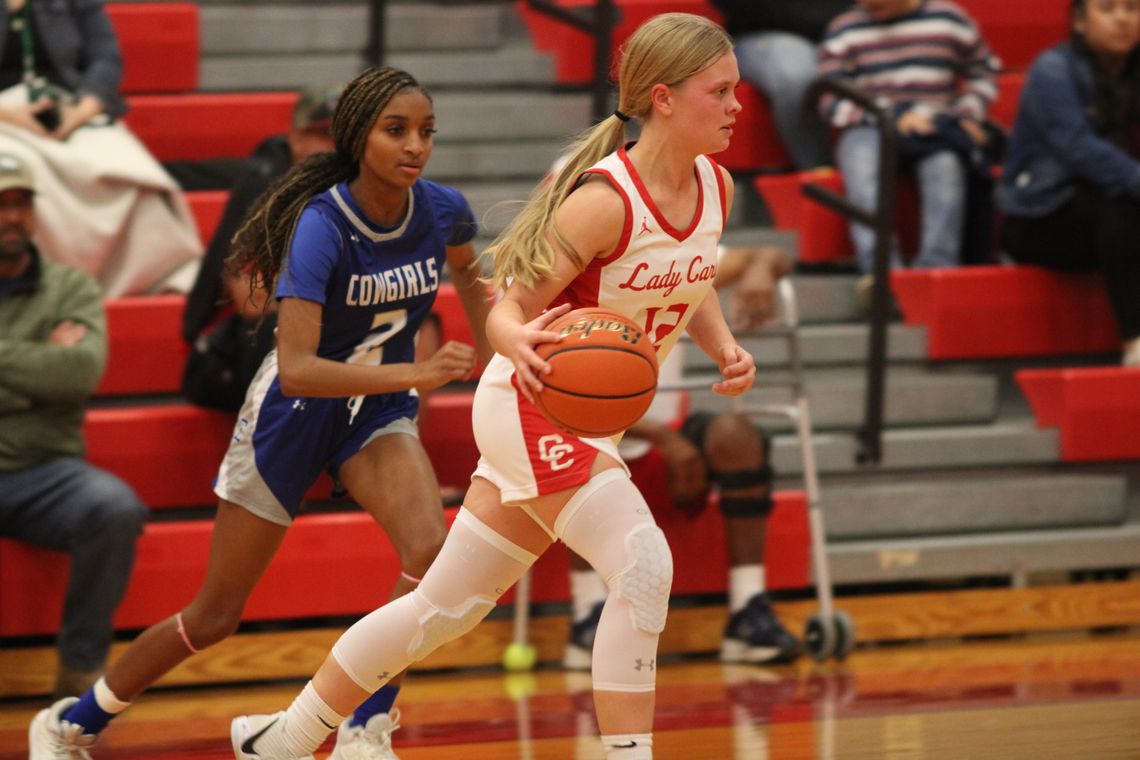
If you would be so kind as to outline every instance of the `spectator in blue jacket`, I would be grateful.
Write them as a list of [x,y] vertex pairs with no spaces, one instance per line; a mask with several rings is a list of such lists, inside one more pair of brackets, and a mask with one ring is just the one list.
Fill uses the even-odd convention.
[[1123,364],[1140,367],[1140,204],[1140,0],[1072,0],[1072,39],[1047,50],[1032,64],[1010,141],[997,203],[1005,216],[1003,239],[1005,250],[1017,261],[1065,271],[1099,270],[1104,276],[1123,339]]

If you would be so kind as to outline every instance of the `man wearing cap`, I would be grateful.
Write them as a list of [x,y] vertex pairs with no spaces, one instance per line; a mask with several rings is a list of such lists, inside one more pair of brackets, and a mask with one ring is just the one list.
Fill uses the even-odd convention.
[[[236,412],[240,408],[248,384],[263,358],[273,345],[274,316],[264,314],[267,293],[262,289],[251,291],[247,277],[226,272],[225,265],[231,239],[240,227],[246,212],[263,192],[294,164],[316,153],[335,150],[330,130],[339,88],[311,88],[302,93],[295,107],[290,132],[265,139],[246,160],[203,259],[183,315],[183,338],[194,346],[183,376],[182,390],[187,399],[199,405]],[[233,304],[236,313],[209,329],[218,316],[221,304]]]
[[81,694],[102,672],[112,639],[112,617],[127,587],[137,541],[148,511],[128,485],[85,461],[82,430],[85,402],[99,382],[106,360],[105,319],[99,287],[89,275],[75,268],[43,259],[31,239],[35,228],[34,183],[28,166],[11,154],[0,154],[0,536],[70,554],[70,574],[58,639],[60,663],[55,689],[56,696]]

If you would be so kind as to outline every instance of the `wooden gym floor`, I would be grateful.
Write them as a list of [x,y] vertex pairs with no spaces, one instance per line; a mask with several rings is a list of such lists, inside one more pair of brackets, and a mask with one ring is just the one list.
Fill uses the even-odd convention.
[[[655,758],[745,760],[891,758],[1033,758],[1140,758],[1140,634],[1134,630],[1101,634],[1039,635],[960,643],[926,643],[860,648],[844,663],[816,664],[807,659],[782,667],[723,666],[708,658],[674,658],[659,668]],[[496,669],[412,675],[402,693],[403,727],[395,734],[401,760],[455,759],[470,760],[600,760],[587,675],[545,668],[534,673],[505,676]],[[238,713],[277,710],[288,704],[301,682],[270,685],[160,689],[148,694],[107,732],[94,753],[95,760],[219,760],[232,757],[228,737],[229,718]],[[26,725],[44,700],[0,701],[0,760],[26,758]]]

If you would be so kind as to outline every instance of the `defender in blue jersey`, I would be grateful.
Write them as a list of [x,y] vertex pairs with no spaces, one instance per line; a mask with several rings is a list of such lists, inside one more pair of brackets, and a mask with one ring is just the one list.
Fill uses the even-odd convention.
[[[416,332],[430,311],[446,269],[460,296],[485,362],[492,356],[483,331],[489,307],[471,242],[477,230],[472,212],[460,191],[419,178],[431,152],[436,123],[429,94],[407,73],[385,66],[364,72],[344,88],[332,126],[336,150],[299,162],[259,200],[235,239],[232,263],[248,272],[254,285],[273,286],[278,302],[277,347],[267,356],[249,388],[214,488],[220,499],[207,576],[196,598],[184,610],[146,630],[83,698],[62,700],[36,716],[30,729],[31,759],[52,760],[84,756],[102,729],[144,689],[190,655],[227,637],[237,628],[245,602],[274,555],[307,490],[324,470],[332,473],[387,532],[403,564],[392,598],[414,589],[441,546],[446,533],[438,484],[417,433],[418,389],[426,391],[471,375],[478,352],[471,346],[450,341],[424,361],[416,362]],[[375,693],[340,730],[333,759],[393,758],[389,736],[398,724],[398,711],[391,706],[399,687],[389,684]],[[269,756],[237,741],[234,751],[251,758]],[[327,724],[336,727],[345,716],[329,716]]]

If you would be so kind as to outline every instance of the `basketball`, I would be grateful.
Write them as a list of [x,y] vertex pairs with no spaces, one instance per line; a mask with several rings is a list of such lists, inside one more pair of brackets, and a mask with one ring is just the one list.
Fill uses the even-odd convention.
[[621,432],[639,419],[648,408],[656,392],[658,365],[655,349],[642,329],[625,316],[606,309],[590,307],[571,311],[550,323],[546,329],[561,334],[561,341],[540,344],[535,347],[536,353],[551,365],[552,371],[541,378],[544,386],[536,396],[537,405],[545,418],[556,426],[582,437],[605,437]]

